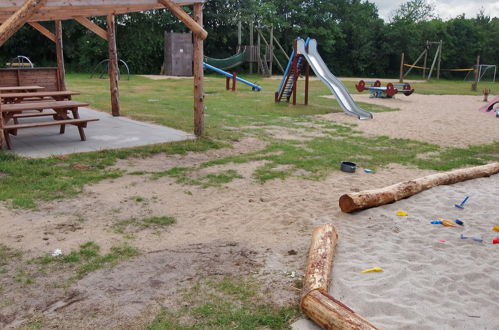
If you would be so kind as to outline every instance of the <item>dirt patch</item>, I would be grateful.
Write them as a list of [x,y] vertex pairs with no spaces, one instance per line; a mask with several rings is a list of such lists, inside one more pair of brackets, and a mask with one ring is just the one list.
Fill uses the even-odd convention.
[[[180,302],[173,298],[182,289],[193,285],[202,278],[222,278],[226,276],[258,276],[262,283],[270,286],[269,273],[263,270],[263,262],[272,251],[257,252],[236,242],[213,242],[209,244],[191,244],[181,247],[151,251],[141,256],[112,268],[97,271],[65,289],[56,286],[67,279],[67,274],[53,273],[44,275],[33,273],[34,283],[24,286],[15,281],[1,280],[4,291],[2,300],[16,303],[0,309],[0,323],[1,327],[17,327],[31,320],[41,320],[44,328],[79,328],[83,329],[98,328],[114,329],[121,328],[135,328],[143,321],[142,315],[151,311],[159,311],[161,307],[173,308]],[[294,298],[297,290],[291,290],[289,286],[292,280],[283,273],[279,282],[279,290],[271,290],[276,294],[275,301],[282,304],[290,304],[289,298]],[[16,268],[22,267],[20,263],[10,266]]]
[[421,95],[416,93],[408,97],[398,95],[391,99],[381,99],[371,98],[367,95],[352,95],[356,101],[375,104],[393,108],[399,108],[401,111],[374,113],[374,120],[360,121],[353,117],[340,113],[327,114],[320,117],[344,123],[358,123],[357,129],[374,136],[385,135],[394,138],[404,138],[427,142],[443,146],[458,147],[465,147],[471,145],[487,144],[499,140],[499,122],[493,113],[483,113],[478,111],[479,107],[483,105],[482,96],[442,95]]

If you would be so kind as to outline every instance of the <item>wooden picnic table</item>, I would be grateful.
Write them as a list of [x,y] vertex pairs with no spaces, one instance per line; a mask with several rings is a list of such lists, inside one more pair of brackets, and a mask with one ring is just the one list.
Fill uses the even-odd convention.
[[33,85],[34,86],[16,86],[4,87],[0,87],[0,93],[7,93],[26,92],[35,92],[39,90],[45,89],[45,87]]
[[[53,126],[60,126],[60,134],[64,134],[66,125],[72,125],[77,126],[81,140],[85,141],[86,137],[83,129],[86,127],[88,122],[100,120],[98,119],[80,119],[78,111],[78,107],[88,106],[88,103],[72,101],[59,101],[49,100],[51,101],[24,103],[20,103],[0,104],[0,149],[2,148],[3,140],[6,142],[8,149],[12,149],[12,144],[10,140],[10,135],[17,135],[17,131],[20,129]],[[54,120],[41,122],[19,123],[18,118],[44,117],[42,116],[52,116]],[[51,109],[55,112],[47,113],[42,113],[43,110]],[[22,113],[29,110],[34,110],[39,112]],[[68,115],[70,111],[73,116],[71,119]]]
[[4,93],[0,94],[0,98],[2,99],[2,103],[20,103],[26,101],[33,101],[33,100],[37,101],[41,100],[52,99],[58,101],[71,100],[71,95],[79,95],[79,92],[67,91],[42,91],[40,92],[32,92],[24,93],[20,92],[16,93]]

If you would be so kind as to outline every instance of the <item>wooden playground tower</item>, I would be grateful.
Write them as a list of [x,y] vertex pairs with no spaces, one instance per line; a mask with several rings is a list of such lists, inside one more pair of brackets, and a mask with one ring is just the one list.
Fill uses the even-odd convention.
[[[207,37],[207,33],[203,28],[203,6],[206,0],[71,0],[11,0],[0,2],[0,47],[17,32],[20,28],[27,23],[55,43],[57,58],[58,73],[60,83],[64,85],[64,65],[62,27],[62,21],[72,19],[78,22],[100,37],[108,41],[110,88],[112,109],[113,116],[120,116],[118,76],[118,62],[116,42],[116,24],[115,19],[116,15],[155,9],[167,9],[186,25],[194,34],[194,132],[198,137],[203,134],[204,101],[203,42]],[[94,16],[107,16],[107,31],[87,18]],[[54,33],[39,23],[43,21],[54,21]],[[193,17],[187,14],[180,6],[193,5]]]
[[[269,77],[273,74],[274,68],[274,63],[278,66],[282,73],[285,71],[275,53],[276,47],[283,53],[285,57],[289,60],[289,57],[274,34],[274,26],[264,27],[259,24],[249,23],[249,46],[242,46],[242,23],[239,21],[238,28],[238,48],[247,47],[248,51],[247,62],[249,62],[250,75],[254,72],[253,64],[257,63],[257,73],[267,77]],[[268,39],[266,38],[264,33],[268,29]],[[256,30],[256,46],[254,35]],[[264,49],[264,53],[262,56],[262,49]]]
[[[409,74],[413,68],[421,68],[422,70],[422,76],[424,80],[430,80],[436,64],[436,78],[439,79],[441,70],[441,62],[442,48],[443,44],[442,40],[436,42],[427,40],[424,49],[412,65],[404,64],[404,54],[402,54],[401,67],[401,79]],[[431,67],[427,75],[426,73],[428,57],[430,50],[434,44],[438,46],[435,52]],[[404,65],[409,67],[408,71],[402,76],[403,70]],[[417,64],[421,59],[423,57],[423,67],[418,67]]]

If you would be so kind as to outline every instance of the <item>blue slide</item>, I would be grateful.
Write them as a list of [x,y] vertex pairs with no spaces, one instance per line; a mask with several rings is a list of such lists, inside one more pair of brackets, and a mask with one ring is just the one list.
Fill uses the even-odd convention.
[[[225,76],[229,78],[233,78],[233,75],[229,73],[211,65],[206,63],[203,63],[203,67],[206,69],[209,69]],[[246,80],[236,76],[236,80],[241,82],[252,87],[252,90],[257,91],[261,91],[262,89],[262,87],[250,82]]]

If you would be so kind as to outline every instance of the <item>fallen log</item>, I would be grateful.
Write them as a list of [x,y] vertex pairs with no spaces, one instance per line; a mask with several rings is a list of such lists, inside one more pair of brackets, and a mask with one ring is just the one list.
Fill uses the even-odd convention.
[[311,291],[302,298],[301,305],[301,309],[315,322],[324,329],[365,330],[373,330],[378,328],[333,297],[319,289]]
[[345,194],[340,197],[339,201],[339,205],[342,211],[347,213],[387,204],[409,197],[423,191],[439,185],[447,185],[482,177],[487,177],[499,173],[499,162],[486,165],[455,170],[448,172],[434,174],[420,178],[399,183],[379,189],[368,190],[356,193]]
[[331,281],[331,274],[336,244],[338,237],[335,227],[331,224],[325,224],[316,228],[313,233],[304,277],[303,292],[300,305],[303,312],[319,325],[325,329],[377,329],[377,328],[352,310],[328,294],[329,288]]
[[317,289],[321,289],[327,292],[331,281],[331,271],[334,260],[334,256],[336,244],[338,237],[335,227],[329,223],[318,227],[314,231],[312,235],[312,240],[307,261],[307,265],[304,276],[303,291],[304,296],[310,291]]

